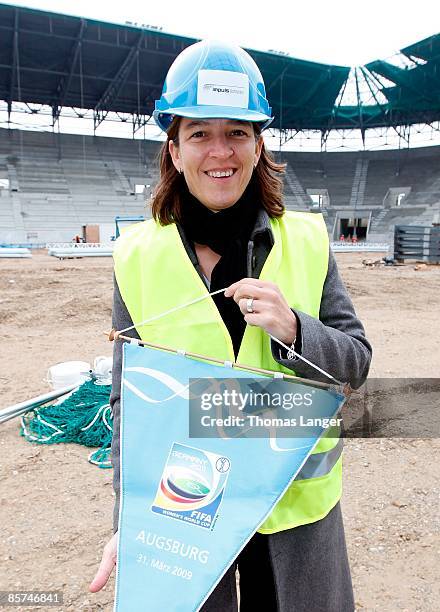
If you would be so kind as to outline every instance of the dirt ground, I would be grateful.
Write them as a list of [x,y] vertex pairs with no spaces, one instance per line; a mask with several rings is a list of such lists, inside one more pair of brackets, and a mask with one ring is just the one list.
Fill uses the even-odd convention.
[[[88,449],[75,445],[33,446],[20,437],[17,418],[0,426],[0,590],[63,590],[65,602],[60,611],[112,611],[114,580],[99,594],[91,595],[87,588],[100,559],[102,547],[111,534],[112,501],[112,470],[101,470],[87,462]],[[359,439],[346,442],[345,465],[344,517],[357,606],[359,611],[436,611],[440,609],[440,485],[439,440]],[[49,390],[43,379],[49,366],[61,361],[84,360],[92,362],[96,355],[111,355],[111,345],[102,333],[111,326],[112,264],[108,258],[59,261],[43,253],[35,253],[31,260],[0,260],[0,313],[2,348],[0,356],[1,408]],[[440,266],[414,270],[414,264],[368,270],[362,264],[363,254],[337,254],[339,267],[375,350],[371,375],[390,377],[438,377],[440,372],[439,329],[440,295]],[[38,607],[14,608],[33,611]]]

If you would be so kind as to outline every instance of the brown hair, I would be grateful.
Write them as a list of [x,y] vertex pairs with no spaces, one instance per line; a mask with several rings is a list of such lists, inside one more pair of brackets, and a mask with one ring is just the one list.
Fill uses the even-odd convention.
[[[163,144],[159,154],[160,174],[160,179],[155,189],[152,204],[152,217],[162,225],[166,225],[181,221],[182,204],[181,199],[185,180],[183,175],[176,170],[169,152],[169,143],[172,139],[178,146],[178,134],[180,122],[180,117],[175,117],[167,132],[167,139]],[[270,217],[280,217],[284,213],[283,194],[283,183],[280,175],[284,174],[286,164],[277,163],[270,152],[266,148],[263,142],[259,161],[250,180],[254,182],[257,196]],[[261,134],[258,124],[253,123],[255,138],[259,138]]]

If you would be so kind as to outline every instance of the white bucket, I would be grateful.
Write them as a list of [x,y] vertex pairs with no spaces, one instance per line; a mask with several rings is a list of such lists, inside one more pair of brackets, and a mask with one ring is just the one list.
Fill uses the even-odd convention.
[[112,357],[99,356],[95,358],[94,363],[93,369],[96,376],[97,377],[96,384],[100,384],[105,385],[111,384],[112,380],[112,364],[113,360]]
[[112,365],[112,361],[113,361],[112,357],[99,356],[94,359],[94,373],[103,376],[107,376],[111,375]]
[[78,361],[70,361],[57,364],[49,368],[46,379],[53,389],[59,389],[70,385],[77,384],[78,386],[88,379],[87,375],[90,369],[90,365],[88,362]]

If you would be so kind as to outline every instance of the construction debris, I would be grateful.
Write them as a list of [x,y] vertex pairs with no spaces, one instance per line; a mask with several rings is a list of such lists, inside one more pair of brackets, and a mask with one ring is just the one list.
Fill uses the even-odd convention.
[[384,263],[382,259],[377,260],[369,259],[364,259],[363,261],[362,259],[362,264],[366,267],[371,267],[369,268],[378,267],[384,265]]

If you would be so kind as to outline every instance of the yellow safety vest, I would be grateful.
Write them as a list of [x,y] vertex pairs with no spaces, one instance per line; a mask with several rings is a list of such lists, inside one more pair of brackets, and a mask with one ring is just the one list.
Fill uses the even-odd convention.
[[[175,224],[162,226],[152,220],[129,227],[117,240],[114,252],[115,275],[122,298],[135,324],[206,294],[207,289],[188,256]],[[291,307],[318,319],[323,287],[328,267],[328,235],[322,215],[287,211],[281,218],[270,220],[275,242],[258,278],[276,283]],[[339,439],[326,435],[318,444],[298,475],[259,530],[262,533],[272,533],[317,521],[325,517],[340,499],[342,488],[342,445]],[[212,298],[207,299],[170,314],[160,319],[136,328],[142,340],[192,352],[196,352],[224,360],[235,361],[231,337]],[[237,361],[243,364],[293,374],[290,370],[277,363],[272,357],[270,337],[259,327],[246,326]]]

